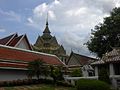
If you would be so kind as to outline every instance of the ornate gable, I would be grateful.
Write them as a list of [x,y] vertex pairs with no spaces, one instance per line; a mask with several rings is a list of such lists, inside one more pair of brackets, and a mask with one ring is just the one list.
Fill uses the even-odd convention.
[[71,54],[67,62],[68,67],[70,65],[75,65],[77,66],[80,65],[78,66],[90,64],[91,63],[96,60],[96,59],[89,57],[77,54],[73,52],[71,52]]
[[26,34],[22,36],[22,37],[19,41],[15,46],[19,48],[30,50],[33,50],[30,43],[29,42],[27,37]]
[[8,36],[4,38],[1,38],[0,40],[0,44],[9,46],[9,42],[10,44],[14,39],[14,38],[18,37],[17,33],[15,33],[13,34]]
[[32,50],[32,48],[28,40],[26,35],[17,36],[19,35],[16,33],[14,34],[4,38],[0,39],[0,43],[3,45],[14,47],[25,49]]

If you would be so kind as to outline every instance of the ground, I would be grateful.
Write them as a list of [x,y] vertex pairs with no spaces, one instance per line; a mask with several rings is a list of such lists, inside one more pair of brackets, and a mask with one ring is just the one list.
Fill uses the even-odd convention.
[[40,85],[36,85],[22,86],[8,87],[1,87],[0,90],[76,90],[74,88],[68,87],[57,86],[49,85],[42,84]]

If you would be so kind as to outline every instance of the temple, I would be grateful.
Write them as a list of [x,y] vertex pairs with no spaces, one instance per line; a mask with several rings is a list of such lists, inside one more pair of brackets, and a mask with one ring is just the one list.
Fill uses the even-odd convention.
[[33,44],[33,49],[36,51],[47,53],[56,55],[57,56],[64,62],[66,61],[66,55],[67,57],[66,52],[66,51],[63,46],[58,43],[56,37],[51,35],[51,33],[48,26],[49,25],[48,22],[48,18],[46,21],[46,26],[43,32],[43,35],[42,36],[38,36],[38,37],[34,45]]
[[0,38],[0,81],[9,81],[21,79],[28,79],[29,77],[27,75],[27,71],[28,73],[27,69],[28,63],[35,60],[41,60],[47,64],[47,65],[60,66],[62,65],[63,66],[65,65],[57,56],[49,54],[38,52],[33,51],[33,50],[30,43],[29,42],[29,41],[26,34],[24,35],[19,35],[16,33],[13,34],[3,38]]

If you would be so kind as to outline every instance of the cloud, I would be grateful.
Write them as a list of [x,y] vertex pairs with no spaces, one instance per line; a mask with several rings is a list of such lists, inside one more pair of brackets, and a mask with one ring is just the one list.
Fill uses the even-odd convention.
[[0,28],[0,32],[6,32],[6,29],[2,28]]
[[33,9],[33,15],[29,17],[27,21],[27,25],[34,27],[37,29],[41,30],[45,29],[44,28],[46,15],[48,11],[49,15],[49,21],[50,25],[49,25],[51,32],[55,33],[56,36],[61,44],[63,44],[66,48],[70,50],[71,48],[77,50],[75,51],[79,51],[79,53],[87,55],[90,55],[90,53],[86,47],[86,46],[82,45],[89,39],[91,30],[94,26],[103,21],[103,17],[107,16],[112,9],[113,8],[117,5],[116,4],[114,1],[115,0],[55,0],[50,3],[43,3],[37,6]]
[[21,16],[13,11],[5,11],[1,9],[0,10],[0,15],[7,18],[5,19],[7,20],[14,21],[21,22]]
[[115,0],[116,4],[116,7],[120,7],[120,0]]

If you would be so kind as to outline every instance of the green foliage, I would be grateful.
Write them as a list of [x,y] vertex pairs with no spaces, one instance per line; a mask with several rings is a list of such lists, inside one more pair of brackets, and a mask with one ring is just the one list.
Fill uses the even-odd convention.
[[40,59],[36,60],[35,60],[29,63],[28,64],[28,75],[29,77],[36,76],[39,80],[40,75],[46,75],[46,71],[47,73],[46,69],[47,71],[45,64],[44,66],[45,63]]
[[118,39],[117,35],[120,35],[120,7],[116,8],[114,8],[110,14],[110,16],[105,18],[104,19],[103,23],[101,23],[95,26],[94,31],[93,29],[91,33],[91,37],[90,39],[86,44],[88,48],[91,52],[96,53],[98,57],[102,57],[102,55],[106,53],[108,50],[108,52],[112,50],[111,46],[112,47],[116,47],[120,46],[119,37]]
[[22,90],[20,89],[27,90],[75,90],[75,89],[71,87],[58,86],[48,85],[44,84],[40,84],[38,85],[28,85],[30,86],[26,85],[22,86],[8,87],[2,87],[0,90]]
[[98,76],[99,80],[100,80],[105,82],[109,84],[110,84],[110,80],[108,72],[105,68],[102,68],[99,73],[99,78]]
[[49,67],[45,65],[44,64],[43,73],[44,77],[45,75],[45,80],[47,76],[49,76],[50,71],[49,73]]
[[81,79],[77,81],[76,84],[76,89],[79,90],[110,90],[110,86],[104,82],[97,80],[91,80],[85,79]]
[[53,79],[55,84],[57,81],[58,80],[63,80],[63,76],[62,69],[61,67],[56,67],[50,66],[50,75]]
[[82,70],[80,69],[74,69],[71,73],[70,75],[73,77],[81,77],[82,75]]

